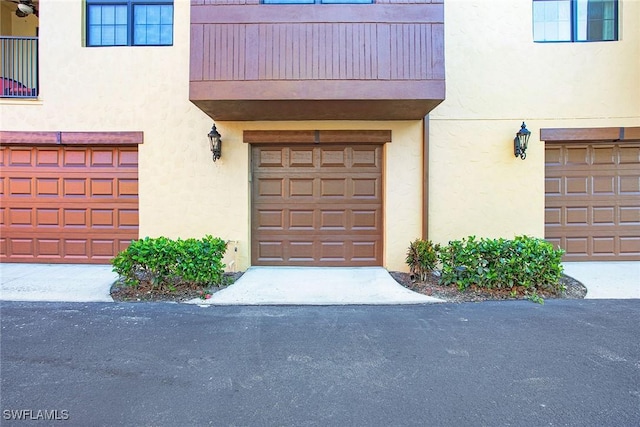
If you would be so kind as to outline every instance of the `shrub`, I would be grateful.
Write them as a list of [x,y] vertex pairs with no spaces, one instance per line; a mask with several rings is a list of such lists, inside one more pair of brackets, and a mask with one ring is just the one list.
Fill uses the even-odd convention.
[[564,252],[560,249],[555,250],[551,244],[541,239],[524,236],[519,236],[512,240],[502,239],[484,239],[476,240],[474,235],[466,239],[449,242],[448,246],[444,247],[439,254],[442,265],[441,283],[448,285],[455,284],[462,290],[472,285],[487,288],[510,289],[516,287],[523,287],[526,293],[534,294],[539,290],[544,290],[556,293],[562,289],[559,281],[562,271],[561,258]]
[[154,286],[170,290],[177,285],[186,284],[205,287],[222,283],[224,266],[221,261],[227,247],[226,241],[207,235],[203,239],[197,240],[192,238],[184,240],[180,239],[172,240],[165,237],[152,238],[148,237],[132,242],[128,248],[121,252],[111,260],[113,269],[128,286],[139,286],[142,282],[150,283]]
[[419,278],[420,281],[425,281],[429,272],[434,270],[438,261],[438,252],[441,247],[437,244],[434,245],[429,239],[428,241],[417,239],[410,244],[407,254],[406,262],[410,268],[410,271],[413,276]]

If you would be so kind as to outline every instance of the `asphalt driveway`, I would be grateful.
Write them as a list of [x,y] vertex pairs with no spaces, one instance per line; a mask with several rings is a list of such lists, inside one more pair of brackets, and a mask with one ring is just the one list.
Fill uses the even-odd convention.
[[640,347],[638,343],[640,300],[553,300],[541,305],[524,301],[390,306],[308,306],[254,307],[230,306],[213,309],[181,304],[45,303],[2,302],[0,308],[2,314],[1,361],[2,425],[50,425],[39,421],[16,421],[10,416],[48,410],[69,418],[54,425],[87,426],[206,426],[483,426],[640,426]]

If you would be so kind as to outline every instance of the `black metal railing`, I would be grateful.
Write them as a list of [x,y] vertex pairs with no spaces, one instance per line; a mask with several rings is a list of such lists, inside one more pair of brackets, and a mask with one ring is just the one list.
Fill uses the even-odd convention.
[[2,84],[2,89],[0,93],[0,97],[5,98],[37,98],[39,90],[38,73],[38,37],[24,37],[0,36],[0,81]]

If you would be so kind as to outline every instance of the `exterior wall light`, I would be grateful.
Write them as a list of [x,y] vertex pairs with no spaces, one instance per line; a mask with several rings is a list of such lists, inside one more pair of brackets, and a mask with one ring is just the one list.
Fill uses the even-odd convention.
[[221,157],[221,143],[222,143],[220,134],[217,130],[215,124],[214,124],[211,130],[208,134],[208,138],[210,143],[210,148],[212,152],[212,156],[214,162]]
[[528,143],[531,133],[526,127],[525,122],[523,122],[520,129],[517,133],[514,139],[514,153],[515,157],[520,157],[523,161],[526,157],[526,151],[528,147]]
[[38,12],[32,0],[9,0],[17,5],[15,15],[21,18],[26,17],[31,14],[38,16]]

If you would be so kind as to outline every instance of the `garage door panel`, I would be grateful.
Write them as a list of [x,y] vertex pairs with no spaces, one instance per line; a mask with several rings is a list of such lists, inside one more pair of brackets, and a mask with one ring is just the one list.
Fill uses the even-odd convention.
[[561,207],[545,207],[545,222],[547,226],[556,226],[561,225],[562,211]]
[[634,236],[630,237],[620,237],[620,254],[628,256],[636,256],[636,257],[640,256],[640,237]]
[[617,150],[612,146],[604,146],[600,147],[596,146],[593,146],[592,151],[592,164],[597,165],[615,165],[617,158]]
[[351,180],[352,188],[350,193],[352,197],[358,198],[379,199],[380,195],[379,193],[381,185],[380,184],[380,178],[376,177],[369,178],[359,178]]
[[619,181],[620,195],[640,195],[640,175],[632,175],[630,176],[620,176]]
[[31,178],[19,177],[7,177],[8,187],[7,194],[12,197],[28,197],[32,195],[32,191],[33,187]]
[[586,226],[589,225],[589,207],[571,207],[566,209],[566,223],[569,225],[582,225]]
[[567,177],[565,180],[565,187],[567,195],[585,195],[589,194],[589,177],[585,176],[577,176],[575,177]]
[[258,153],[257,160],[257,164],[259,168],[272,168],[274,167],[281,168],[285,167],[285,154],[286,148],[265,147],[260,149],[257,153]]
[[35,165],[40,168],[45,167],[59,167],[61,159],[60,151],[56,149],[40,149],[35,152],[36,157],[35,160]]
[[619,154],[619,164],[624,165],[628,164],[637,167],[638,164],[640,164],[640,147],[620,147]]
[[[289,209],[289,222],[288,226],[290,230],[300,230],[311,231],[317,228],[317,219],[316,211],[312,209]],[[284,229],[284,223],[283,226]]]
[[640,206],[620,206],[619,211],[620,209],[620,223],[627,225],[633,225],[640,226]]
[[314,179],[310,178],[291,178],[288,181],[289,185],[288,187],[289,189],[288,193],[290,198],[310,197],[308,198],[314,197]]
[[379,147],[372,147],[361,146],[353,148],[353,154],[352,167],[357,168],[368,168],[377,169],[381,167],[380,162],[379,164],[380,158],[378,154]]
[[14,149],[11,149],[8,154],[8,167],[25,166],[33,166],[34,158],[33,154],[33,150],[28,148],[18,148]]
[[346,147],[333,147],[327,148],[320,149],[320,166],[327,168],[336,168],[334,167],[346,168],[348,167],[347,162],[347,158]]
[[348,217],[348,212],[344,209],[321,209],[320,212],[320,220],[319,231],[345,231],[349,228]]
[[545,180],[545,191],[548,197],[561,195],[562,181],[560,177],[547,177]]
[[587,147],[576,147],[565,152],[566,160],[565,164],[573,166],[582,165],[589,165],[589,159],[588,154]]
[[260,265],[381,265],[382,251],[381,146],[360,146],[332,145],[323,147],[315,145],[283,147],[253,146],[252,263]]
[[593,177],[592,181],[593,195],[599,195],[614,196],[616,193],[616,178],[612,176],[604,176],[600,177]]
[[255,219],[254,223],[257,230],[283,230],[285,226],[285,209],[258,209],[256,212]]
[[316,155],[313,148],[290,148],[290,160],[288,166],[292,168],[313,168],[316,163]]
[[607,225],[616,226],[616,211],[615,207],[609,207],[594,207],[592,211],[594,225]]
[[635,143],[617,144],[549,144],[546,149],[545,210],[545,237],[567,251],[564,260],[614,259],[625,260],[640,260],[640,144]]
[[364,209],[360,210],[354,209],[350,209],[351,217],[350,222],[352,230],[365,231],[363,230],[374,231],[378,231],[381,227],[381,219],[379,214],[382,209]]
[[137,200],[138,196],[138,178],[121,178],[117,180],[118,191],[117,196],[118,199],[129,198],[133,198]]
[[320,197],[326,198],[331,197],[337,197],[342,199],[348,197],[347,188],[347,178],[320,178]]
[[50,147],[2,147],[3,158],[8,159],[7,166],[2,169],[3,190],[2,205],[4,216],[1,229],[3,240],[1,257],[4,262],[63,262],[106,263],[133,240],[138,238],[138,194],[137,151],[135,147]]

